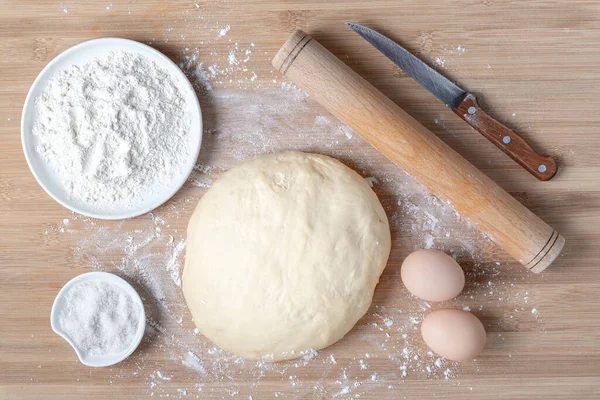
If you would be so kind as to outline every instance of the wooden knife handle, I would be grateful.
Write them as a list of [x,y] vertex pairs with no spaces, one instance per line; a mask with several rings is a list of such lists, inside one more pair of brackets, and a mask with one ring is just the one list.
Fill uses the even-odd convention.
[[456,114],[500,149],[539,180],[544,181],[550,180],[557,173],[557,166],[555,161],[551,157],[539,154],[518,134],[484,112],[478,102],[476,96],[471,93],[466,93],[460,101],[457,106],[452,109]]
[[334,115],[344,122],[441,199],[451,205],[456,211],[469,220],[489,238],[531,271],[540,272],[549,266],[559,255],[565,243],[561,235],[447,145],[310,36],[298,29],[288,40],[274,57],[272,65],[284,75],[286,79],[305,91]]

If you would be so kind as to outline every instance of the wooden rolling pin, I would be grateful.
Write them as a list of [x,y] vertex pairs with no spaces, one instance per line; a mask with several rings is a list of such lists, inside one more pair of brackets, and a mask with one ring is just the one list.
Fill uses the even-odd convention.
[[449,204],[459,213],[470,220],[481,231],[514,258],[531,271],[538,273],[547,268],[561,252],[565,242],[563,237],[427,129],[302,30],[297,30],[286,42],[273,59],[273,65],[289,80],[305,91],[330,112],[353,129],[442,200]]

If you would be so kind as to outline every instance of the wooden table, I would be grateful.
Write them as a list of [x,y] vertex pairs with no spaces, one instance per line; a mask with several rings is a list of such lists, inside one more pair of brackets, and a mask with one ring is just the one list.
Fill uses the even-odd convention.
[[[0,397],[6,399],[125,398],[160,397],[181,398],[411,398],[600,399],[600,245],[600,137],[598,133],[600,97],[600,3],[594,0],[540,1],[461,0],[457,1],[224,1],[102,1],[0,1],[0,258]],[[196,333],[180,292],[165,268],[179,268],[186,224],[196,202],[223,170],[250,156],[289,147],[334,155],[374,180],[374,187],[390,216],[394,243],[391,259],[376,292],[372,309],[343,340],[307,360],[270,365],[243,361],[223,353]],[[171,201],[153,213],[123,222],[94,221],[68,212],[46,195],[29,171],[21,150],[19,121],[23,102],[34,77],[57,54],[83,40],[111,36],[130,38],[151,44],[178,62],[187,60],[190,75],[199,61],[219,71],[198,89],[204,113],[205,136],[197,170],[189,182]],[[332,119],[322,108],[282,82],[269,60],[294,29],[303,28],[565,236],[567,243],[562,257],[542,275],[531,275],[357,136]],[[98,269],[116,272],[131,281],[144,297],[149,324],[145,342],[128,360],[111,368],[93,369],[82,366],[69,346],[50,329],[49,314],[54,297],[63,284],[80,273]],[[542,150],[560,159],[560,173],[547,183],[536,181],[342,24],[347,20],[366,24],[390,35],[467,88],[482,95],[486,107]],[[419,323],[430,308],[469,307],[484,323],[489,335],[485,353],[473,363],[449,364],[428,353],[418,334]],[[398,277],[401,261],[413,249],[431,246],[455,253],[467,273],[467,286],[460,298],[442,305],[430,305],[409,296]]]

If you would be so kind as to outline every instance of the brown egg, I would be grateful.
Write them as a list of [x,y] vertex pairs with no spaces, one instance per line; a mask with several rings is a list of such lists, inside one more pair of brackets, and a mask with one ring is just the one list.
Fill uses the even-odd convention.
[[472,314],[461,310],[453,309],[444,309],[431,312],[422,323],[421,330],[422,336],[425,342],[434,352],[447,359],[455,361],[462,361],[472,359],[482,352],[485,346],[486,340],[486,332],[481,322]]
[[464,287],[465,279],[463,270],[453,258],[441,251],[430,249],[426,249],[413,252],[404,260],[401,270],[401,277],[404,284],[409,291],[414,295],[424,300],[431,301],[444,301],[453,299],[461,292]]

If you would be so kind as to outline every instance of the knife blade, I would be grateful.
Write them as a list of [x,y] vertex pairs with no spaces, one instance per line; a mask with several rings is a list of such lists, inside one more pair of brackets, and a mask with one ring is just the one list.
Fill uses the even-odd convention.
[[539,180],[546,181],[552,178],[557,172],[556,162],[550,157],[538,153],[518,134],[495,119],[482,110],[475,95],[464,90],[435,70],[394,41],[374,30],[351,22],[346,22],[347,25],[399,67],[442,102],[450,108],[461,118]]

